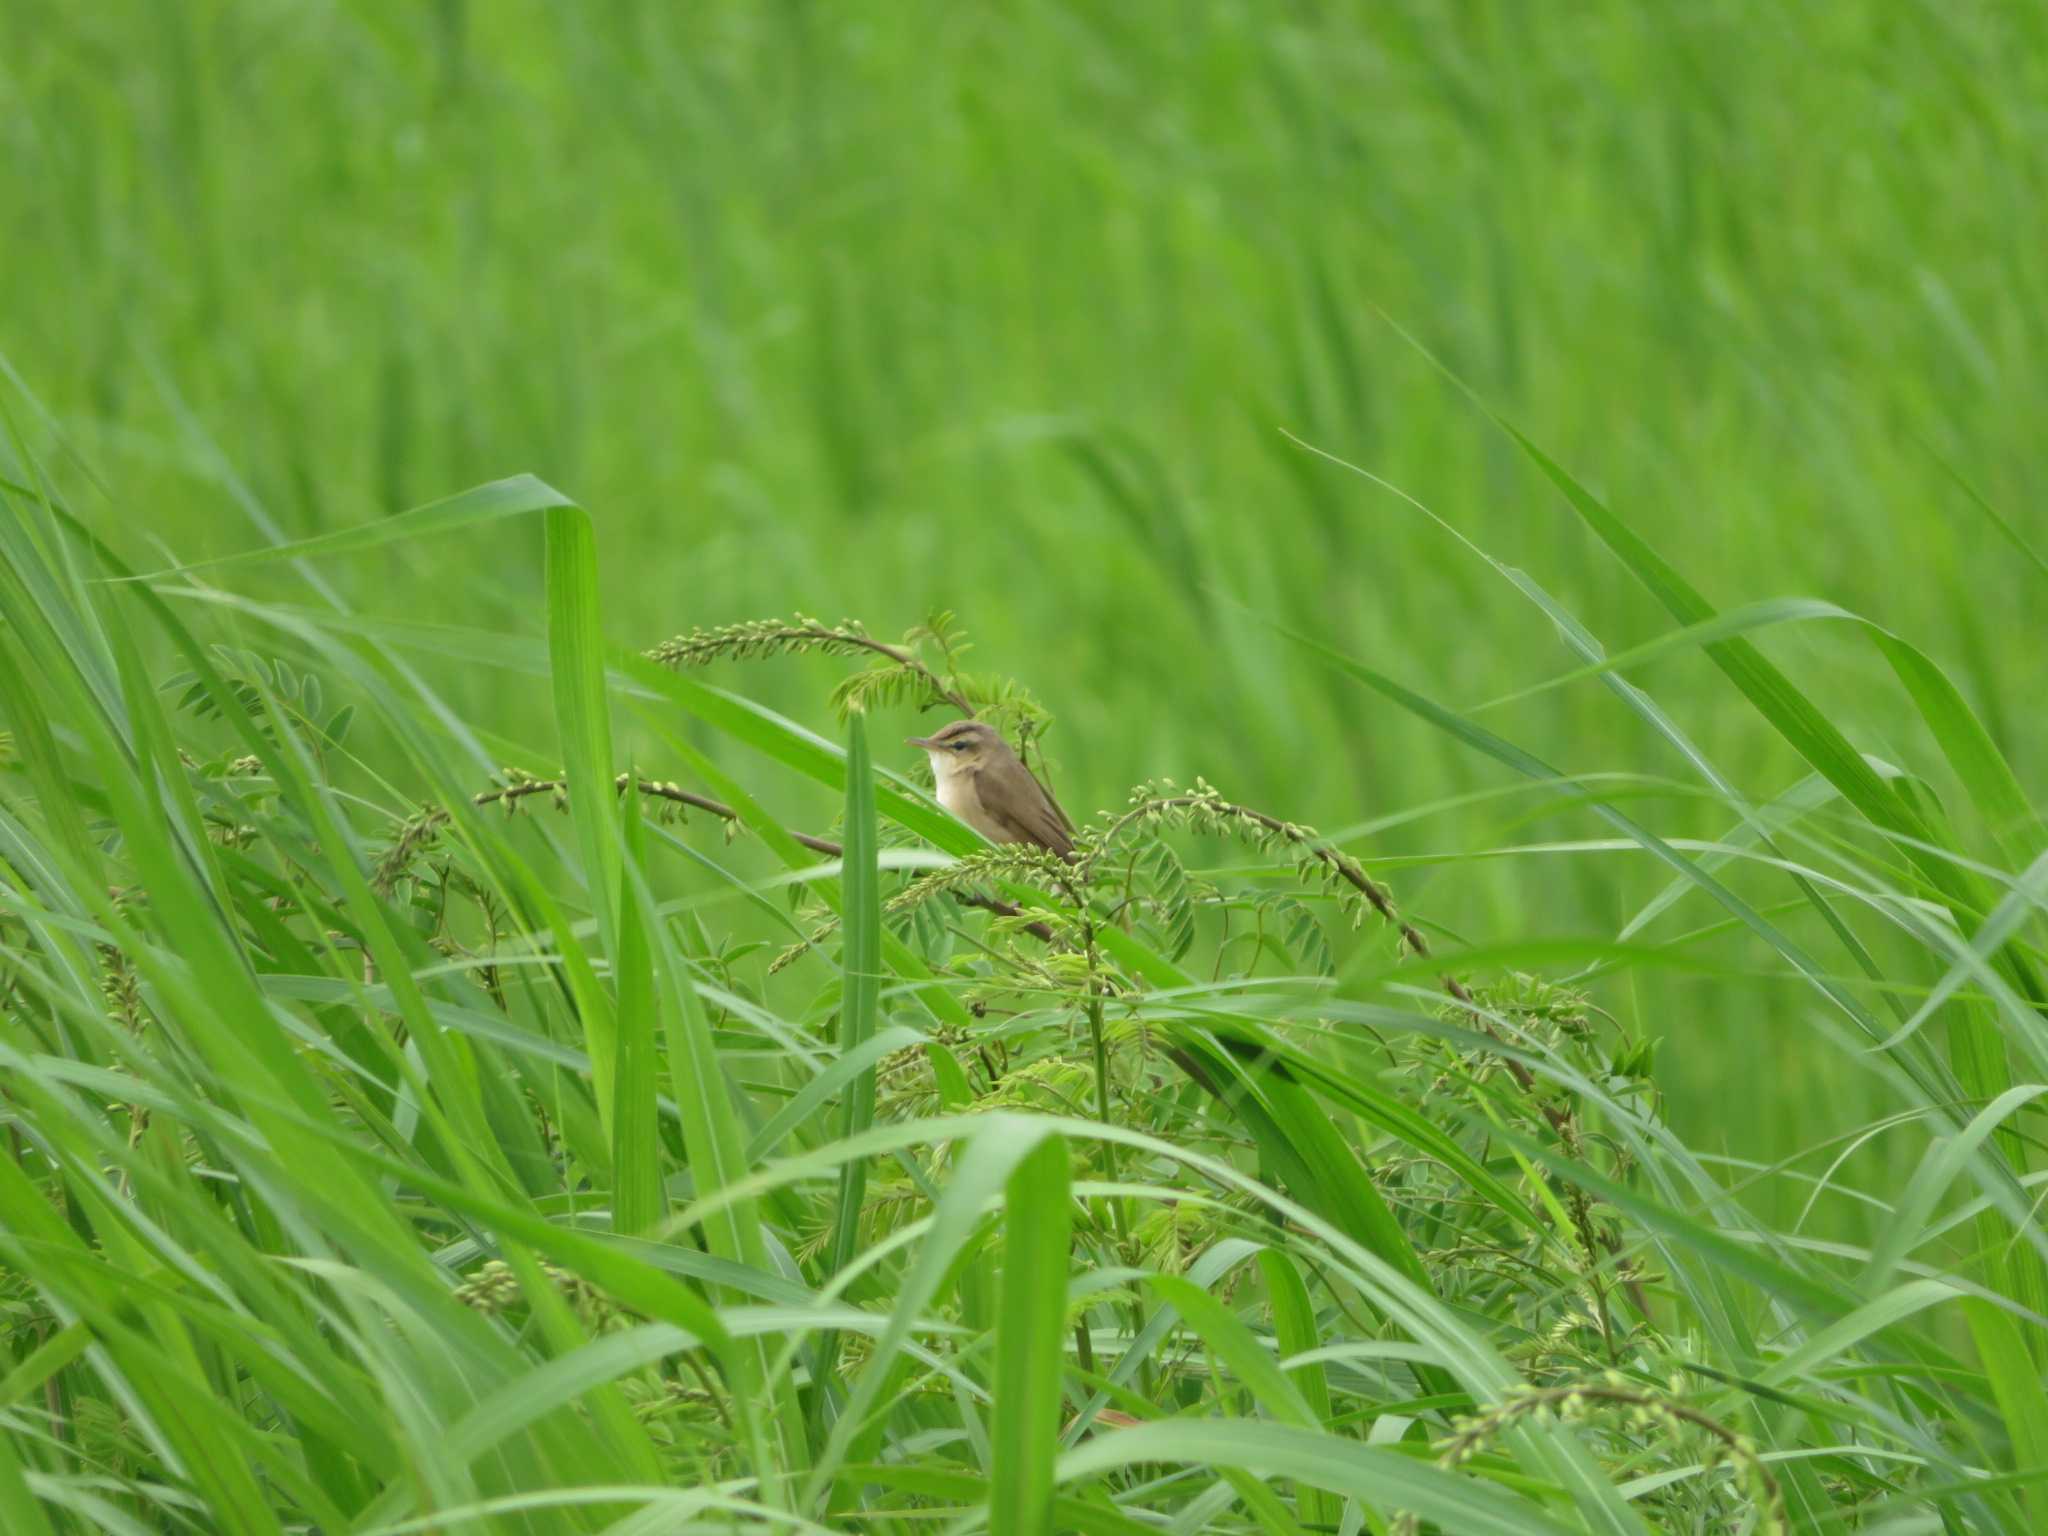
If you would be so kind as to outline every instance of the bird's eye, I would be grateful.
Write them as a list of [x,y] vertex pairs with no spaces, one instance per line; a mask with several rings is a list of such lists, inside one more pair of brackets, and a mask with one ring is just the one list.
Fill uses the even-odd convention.
[[964,740],[950,742],[950,749],[955,752],[960,752],[966,750],[967,744]]

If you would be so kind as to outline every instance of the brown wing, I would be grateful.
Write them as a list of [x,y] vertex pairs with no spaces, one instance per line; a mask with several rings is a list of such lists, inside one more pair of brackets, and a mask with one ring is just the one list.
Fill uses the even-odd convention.
[[1044,847],[1063,858],[1071,854],[1074,846],[1070,826],[1063,812],[1031,775],[1019,765],[1023,782],[1010,781],[1020,792],[1027,783],[1029,791],[1012,795],[982,796],[983,811],[1003,829],[1005,840],[1029,842]]

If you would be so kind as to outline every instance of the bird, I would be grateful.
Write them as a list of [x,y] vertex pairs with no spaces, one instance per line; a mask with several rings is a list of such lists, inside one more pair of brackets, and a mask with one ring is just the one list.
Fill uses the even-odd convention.
[[927,752],[934,772],[938,802],[949,813],[997,844],[1032,843],[1066,859],[1074,849],[1073,824],[997,730],[980,720],[962,719],[950,723],[928,737],[908,737],[905,744]]

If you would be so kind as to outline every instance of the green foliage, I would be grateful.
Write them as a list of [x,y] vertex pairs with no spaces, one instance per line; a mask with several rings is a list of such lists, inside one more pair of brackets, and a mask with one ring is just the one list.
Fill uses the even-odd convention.
[[[583,515],[544,486],[524,503],[548,521],[563,778],[506,770],[484,789],[453,737],[346,635],[249,605],[305,653],[261,662],[207,649],[147,587],[73,584],[13,540],[8,711],[39,749],[1,776],[16,892],[3,941],[11,1156],[0,1162],[9,1461],[36,1517],[67,1529],[103,1509],[142,1528],[199,1509],[225,1529],[465,1518],[581,1529],[584,1513],[638,1507],[650,1520],[701,1508],[743,1523],[859,1517],[881,1530],[910,1526],[950,1499],[956,1472],[996,1490],[972,1501],[992,1530],[1117,1529],[1136,1509],[1275,1529],[1786,1529],[1932,1510],[1962,1529],[2021,1530],[2029,1513],[2035,1395],[2008,1359],[2036,1326],[1996,1283],[2021,1273],[2008,1259],[1972,1283],[1980,1368],[1923,1322],[1966,1294],[1929,1266],[1996,1210],[2002,1231],[2032,1234],[1999,1133],[2036,1095],[2008,1094],[1930,1158],[1897,1202],[1851,1186],[1836,1166],[1810,1198],[1887,1212],[1895,1225],[1847,1256],[1758,1224],[1663,1120],[1655,1037],[1615,1008],[1600,968],[1565,977],[1440,951],[1330,839],[1196,782],[1146,786],[1078,831],[1072,857],[987,844],[896,791],[884,792],[856,712],[849,751],[820,754],[796,726],[679,688],[672,699],[773,760],[838,777],[840,845],[768,820],[735,778],[685,754],[730,803],[671,780],[611,772],[607,653]],[[323,672],[408,743],[425,810],[345,792],[304,721],[305,678]],[[777,955],[746,935],[791,920],[763,878],[716,862],[642,809],[700,809],[782,853],[808,939]],[[58,638],[67,606],[112,636],[107,741],[90,753],[47,723],[80,702],[97,672]],[[1228,1419],[1238,1436],[1199,1453],[1208,1482],[1143,1482],[1122,1448],[1173,1421],[1186,1449]],[[192,662],[177,716],[154,716],[144,643]],[[790,645],[787,626],[741,626],[682,661]],[[1924,1040],[1900,1030],[1887,1045],[1903,1085],[1939,1072]],[[545,820],[503,814],[539,799],[570,815],[571,853]],[[259,1478],[191,1459],[263,1445]],[[1250,862],[1200,868],[1184,850],[1225,846]],[[914,829],[949,855],[897,865]],[[237,829],[235,837],[167,838],[160,827]],[[112,721],[124,719],[141,754],[123,765]],[[1420,1438],[1397,1474],[1377,1448]],[[2015,1476],[1975,1487],[1970,1466],[2003,1464]],[[1856,845],[1835,829],[1833,886]]]
[[[271,718],[284,718],[306,739],[313,751],[344,746],[355,713],[354,706],[344,704],[322,719],[324,690],[317,672],[297,673],[288,662],[221,645],[212,648],[218,673],[231,689],[232,704],[267,732]],[[194,673],[184,671],[161,685],[167,694],[175,693],[177,707],[202,719],[218,718],[223,706]],[[251,772],[258,759],[242,755],[219,765],[225,771]]]
[[[2048,1494],[2048,1245],[2038,1215],[2048,918],[2037,649],[2048,194],[2034,142],[2048,38],[2039,6],[1377,5],[720,6],[31,4],[3,17],[9,309],[0,415],[0,1531],[32,1533],[1132,1532],[2035,1532]],[[1076,861],[988,847],[933,806],[899,737],[959,711],[997,723],[1076,815]]]
[[[276,639],[229,616],[248,594],[350,615],[414,658],[495,766],[525,742],[541,775],[563,768],[539,667],[537,536],[481,503],[399,510],[524,468],[598,506],[609,631],[634,646],[775,611],[863,615],[882,639],[949,607],[974,631],[971,674],[1020,677],[1058,716],[1054,787],[1085,812],[1137,780],[1201,772],[1238,799],[1334,830],[1371,820],[1377,857],[1498,853],[1430,886],[1429,917],[1455,933],[1605,933],[1665,878],[1634,853],[1561,853],[1498,774],[1420,722],[1366,707],[1337,677],[1294,668],[1237,605],[1287,619],[1454,707],[1501,698],[1577,665],[1545,614],[1400,497],[1346,477],[1284,434],[1366,466],[1568,608],[1583,635],[1620,657],[1661,633],[1661,617],[1523,457],[1380,316],[1418,337],[1728,613],[1790,592],[1825,600],[1925,649],[2033,794],[2048,745],[2025,645],[2034,620],[2048,304],[2032,302],[2048,204],[2028,143],[2048,52],[2048,17],[2021,1],[1818,8],[1720,0],[1666,29],[1636,0],[1579,0],[1558,26],[1504,0],[1299,7],[1280,21],[1240,0],[1020,0],[968,27],[950,0],[904,0],[879,19],[847,7],[354,3],[284,11],[261,0],[16,0],[0,126],[20,165],[0,186],[16,305],[3,370],[37,393],[12,416],[135,569],[190,568],[188,605],[220,605],[218,641],[275,658]],[[1687,791],[1696,761],[1766,801],[1802,770],[1710,663],[1678,648],[1629,670],[1685,728],[1677,744],[1601,685],[1571,687],[1485,718],[1566,773],[1640,773],[1667,835],[1714,839],[1740,818]],[[1826,1069],[1783,996],[1743,995],[1671,1085],[1673,1115],[1700,1136],[1748,1098],[1750,1062],[1774,1063],[1765,1162],[1865,1122],[1881,1096]],[[1939,749],[1894,701],[1891,660],[1831,622],[1748,632],[1864,749],[1927,772]],[[823,659],[699,675],[811,721]],[[1666,969],[1637,977],[1647,1012],[1690,1008],[1692,982]],[[631,721],[621,757],[691,779]],[[361,715],[347,745],[381,767],[398,749]],[[270,552],[298,536],[327,536],[317,569]],[[1702,963],[1742,970],[1737,944],[1704,934]],[[319,669],[330,713],[353,697]]]

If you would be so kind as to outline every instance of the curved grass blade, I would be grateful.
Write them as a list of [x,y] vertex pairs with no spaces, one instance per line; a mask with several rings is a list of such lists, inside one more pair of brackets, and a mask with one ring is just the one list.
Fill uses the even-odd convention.
[[1326,1433],[1285,1424],[1176,1419],[1140,1425],[1101,1435],[1061,1456],[1057,1476],[1064,1487],[1110,1472],[1149,1463],[1198,1464],[1281,1477],[1349,1497],[1386,1515],[1406,1508],[1461,1536],[1576,1536],[1583,1528],[1561,1522],[1536,1503],[1463,1474],[1448,1472],[1404,1455]]
[[[880,981],[882,922],[874,783],[863,716],[855,712],[849,720],[842,886],[842,975],[839,1043],[842,1054],[861,1052],[875,1031]],[[858,1240],[859,1217],[864,1197],[866,1165],[856,1160],[843,1170],[839,1194],[831,1271],[845,1267]],[[840,1135],[855,1138],[873,1123],[876,1086],[875,1070],[869,1066],[854,1077],[841,1101]]]
[[624,883],[620,905],[618,944],[614,964],[617,1051],[612,1116],[615,1230],[625,1234],[646,1233],[667,1213],[657,1129],[657,1088],[661,1073],[657,1045],[658,1001],[648,924],[656,920],[638,900],[644,865],[644,839],[638,794],[618,797],[624,821],[624,855],[637,877]]
[[574,504],[531,474],[522,474],[486,484],[380,520],[284,544],[272,545],[203,561],[185,563],[157,572],[124,574],[108,578],[112,582],[155,581],[197,570],[215,571],[361,552],[399,542],[449,533],[501,520]]
[[[855,711],[848,720],[841,896],[842,958],[838,1041],[843,1059],[860,1060],[875,1032],[881,970],[882,921],[875,788],[863,714]],[[859,1243],[868,1172],[867,1161],[854,1158],[840,1169],[828,1274],[835,1276],[847,1268]],[[876,1069],[868,1064],[848,1081],[840,1104],[839,1131],[843,1139],[855,1138],[873,1124],[876,1088]],[[821,1413],[837,1372],[838,1335],[827,1333],[818,1343],[815,1411]]]
[[1062,1375],[1072,1217],[1066,1141],[1051,1135],[1019,1159],[1008,1180],[991,1428],[990,1530],[993,1536],[1052,1536],[1053,1472],[1063,1410]]
[[[1257,1260],[1265,1284],[1280,1364],[1306,1407],[1310,1427],[1327,1427],[1333,1420],[1333,1406],[1326,1367],[1320,1360],[1289,1366],[1289,1359],[1310,1354],[1321,1343],[1311,1298],[1294,1259],[1276,1247],[1260,1251]],[[1342,1503],[1325,1489],[1303,1488],[1299,1501],[1303,1523],[1319,1528],[1335,1527],[1343,1515]]]

